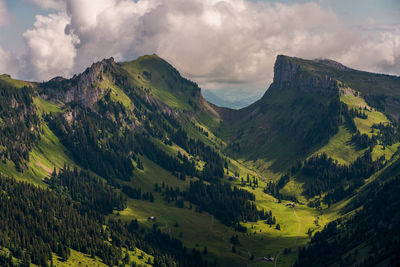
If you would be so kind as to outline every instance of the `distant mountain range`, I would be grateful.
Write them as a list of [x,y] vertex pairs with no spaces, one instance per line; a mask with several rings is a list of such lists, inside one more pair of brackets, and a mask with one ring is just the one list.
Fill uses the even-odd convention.
[[59,77],[40,83],[16,80],[7,75],[0,75],[0,239],[0,266],[53,266],[74,265],[78,262],[90,266],[259,266],[273,263],[278,266],[398,266],[400,262],[400,217],[399,213],[400,199],[397,193],[400,189],[400,77],[357,71],[332,60],[309,60],[279,55],[275,64],[273,82],[261,98],[254,96],[237,102],[209,91],[202,92],[196,83],[184,78],[174,67],[156,55],[148,55],[129,62],[115,62],[113,58],[101,60],[70,79]]
[[235,109],[240,109],[245,107],[248,106],[253,103],[261,97],[261,95],[256,94],[258,93],[247,92],[246,96],[239,96],[235,94],[235,97],[230,96],[226,96],[227,92],[223,91],[224,92],[215,92],[208,90],[202,90],[202,94],[207,101],[211,103],[220,107],[223,107]]

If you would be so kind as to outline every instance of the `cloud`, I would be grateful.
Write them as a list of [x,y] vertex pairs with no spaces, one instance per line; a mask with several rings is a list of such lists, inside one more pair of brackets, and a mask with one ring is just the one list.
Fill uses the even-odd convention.
[[8,74],[14,77],[18,76],[18,72],[20,65],[20,63],[16,55],[10,52],[5,50],[1,45],[0,47],[0,74]]
[[355,68],[373,72],[377,72],[398,75],[400,74],[400,25],[396,28],[391,27],[391,28],[376,32],[372,35],[367,33],[360,41],[357,45],[350,46],[347,52],[339,56],[338,60]]
[[6,5],[4,0],[0,0],[0,27],[3,26],[7,25],[8,23],[8,13]]
[[83,71],[88,65],[103,58],[113,56],[119,61],[131,60],[144,54],[156,53],[170,62],[180,70],[182,74],[198,82],[202,87],[214,89],[223,88],[237,88],[254,89],[266,88],[271,80],[274,61],[277,54],[284,54],[306,58],[329,58],[339,60],[351,67],[357,67],[367,70],[395,73],[399,71],[399,31],[382,29],[378,31],[368,31],[346,28],[332,11],[322,9],[317,3],[309,3],[289,5],[283,4],[272,5],[262,1],[252,2],[244,0],[93,0],[46,1],[32,0],[45,6],[66,3],[65,7],[59,8],[59,13],[37,17],[34,28],[24,34],[29,51],[28,61],[32,67],[31,75],[39,80],[48,79],[56,75],[70,76],[75,73]]
[[64,32],[66,25],[70,22],[70,18],[64,13],[59,13],[55,14],[51,14],[48,16],[37,15],[33,30],[28,30],[23,35],[28,48],[28,52],[26,56],[27,66],[30,66],[26,71],[27,78],[35,78],[41,80],[45,80],[58,75],[68,76],[74,71],[74,62],[76,54],[76,49],[74,45],[76,41],[72,35],[67,34]]

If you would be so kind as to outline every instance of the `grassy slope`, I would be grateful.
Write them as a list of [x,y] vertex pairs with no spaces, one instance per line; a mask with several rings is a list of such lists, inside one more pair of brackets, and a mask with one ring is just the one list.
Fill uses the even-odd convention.
[[[326,153],[329,156],[337,160],[342,164],[347,164],[353,162],[358,157],[362,155],[365,151],[365,149],[358,149],[351,141],[352,135],[346,125],[342,125],[339,129],[338,133],[329,140],[328,144],[318,150],[314,154]],[[354,118],[355,124],[361,134],[366,134],[370,136],[375,135],[380,131],[378,130],[373,130],[372,125],[381,123],[386,124],[390,123],[389,119],[381,112],[368,106],[368,105],[363,98],[352,93],[342,93],[340,98],[342,102],[348,105],[349,109],[357,109],[366,107],[370,109],[364,111],[368,117],[368,119]],[[399,144],[392,144],[394,145],[384,148],[380,145],[375,146],[372,154],[374,159],[384,155],[386,159],[390,159],[393,154],[397,151]],[[356,92],[353,89],[352,92]]]
[[0,76],[0,87],[3,86],[11,86],[15,87],[20,88],[24,86],[32,86],[35,84],[30,82],[20,80],[16,80],[12,78],[8,75],[7,74],[3,74],[1,75]]
[[[35,183],[42,184],[42,180],[44,177],[48,177],[55,167],[60,168],[64,166],[64,164],[75,164],[68,154],[67,149],[63,146],[55,135],[49,128],[45,121],[41,121],[41,127],[42,131],[40,140],[38,144],[30,153],[30,160],[28,164],[29,169],[23,173],[19,173],[16,171],[13,163],[9,161],[5,164],[0,162],[0,171],[5,174],[15,177],[15,178],[30,181],[34,181]],[[62,111],[59,107],[39,97],[35,97],[34,102],[38,109],[39,117],[45,112],[48,113],[52,112],[56,113]]]
[[99,87],[108,90],[106,89],[110,89],[111,91],[111,99],[116,102],[120,102],[127,108],[133,108],[134,105],[133,104],[129,97],[126,95],[124,91],[113,83],[112,83],[108,77],[103,77],[104,80],[99,84]]
[[[283,249],[305,244],[308,238],[306,232],[309,228],[317,229],[329,221],[336,218],[347,202],[340,202],[325,210],[323,214],[316,210],[303,205],[296,207],[296,213],[300,221],[300,228],[292,210],[272,197],[263,193],[261,188],[265,186],[263,179],[274,179],[280,176],[283,172],[272,172],[266,168],[274,164],[283,164],[279,168],[283,170],[286,166],[284,162],[290,161],[290,150],[296,143],[292,144],[281,140],[268,144],[268,150],[273,151],[270,162],[264,159],[254,159],[260,156],[252,153],[253,148],[248,148],[248,155],[253,156],[254,160],[248,161],[243,158],[236,160],[230,158],[229,173],[239,172],[241,177],[251,176],[255,175],[260,181],[260,188],[253,189],[248,186],[244,188],[256,194],[258,207],[272,211],[281,227],[281,231],[275,230],[261,221],[251,224],[245,224],[249,229],[248,234],[239,234],[240,243],[237,254],[232,254],[229,239],[233,234],[238,234],[215,219],[211,215],[204,212],[200,214],[188,209],[190,203],[185,203],[185,209],[178,208],[172,203],[168,204],[162,200],[161,195],[153,192],[155,196],[155,202],[151,203],[147,201],[129,200],[127,209],[111,216],[127,220],[138,218],[139,222],[150,227],[154,223],[147,220],[148,216],[157,216],[156,223],[160,228],[176,237],[181,238],[187,247],[201,250],[207,246],[210,256],[216,257],[226,265],[235,265],[249,263],[249,253],[254,254],[256,258],[266,256],[274,256]],[[190,90],[184,91],[168,86],[163,77],[168,74],[157,56],[145,56],[134,62],[122,63],[123,67],[130,73],[140,87],[151,89],[149,93],[173,108],[194,111],[187,101],[191,99]],[[44,132],[39,145],[31,154],[30,170],[23,175],[17,174],[24,179],[33,179],[40,183],[40,179],[56,166],[61,168],[64,162],[74,164],[54,134],[44,125]],[[133,187],[141,187],[143,192],[153,191],[154,183],[160,184],[164,182],[170,186],[179,186],[182,190],[188,186],[189,180],[181,181],[143,156],[142,160],[146,171],[135,170],[134,178],[128,183]],[[212,133],[219,123],[217,118],[207,110],[203,109],[197,116],[197,121],[186,123],[185,129],[192,137],[200,139],[207,144],[218,149],[225,145],[224,141]],[[359,152],[346,142],[352,135],[343,125],[338,132],[320,152],[326,152],[339,160],[346,162],[353,159]],[[121,102],[127,107],[131,107],[131,102],[122,90],[107,80],[100,86],[112,89],[112,99]],[[41,112],[59,112],[59,107],[39,98],[34,101]],[[70,259],[66,264],[73,266],[80,262],[84,264],[92,265],[86,255],[74,251]],[[293,193],[298,196],[301,192],[301,183],[293,180],[283,189],[282,193]],[[290,266],[298,255],[294,252],[287,255],[283,254],[279,256],[278,266]],[[292,97],[289,93],[280,96],[273,101],[282,103]],[[179,148],[163,146],[160,142],[160,146],[169,150],[172,156]],[[0,170],[12,173],[12,166],[6,166],[0,165]],[[153,70],[151,79],[146,78],[142,71]],[[262,114],[257,120],[268,123],[268,116]],[[208,138],[196,128],[200,126],[209,133]],[[226,132],[222,132],[222,136],[227,136],[238,129],[233,128]],[[302,110],[292,110],[287,116],[295,116]],[[357,126],[366,127],[371,125],[356,121]],[[249,129],[253,126],[251,120],[244,125]],[[351,103],[357,99],[349,99],[345,98],[341,100]],[[270,265],[253,262],[251,266]],[[174,227],[175,222],[179,222],[179,227]],[[368,116],[375,120],[379,117]],[[395,150],[386,148],[386,152]],[[317,219],[320,226],[314,224]],[[245,139],[243,146],[247,145]],[[378,149],[376,153],[383,152]],[[282,115],[277,113],[272,116]]]
[[[71,254],[67,261],[62,261],[60,257],[53,253],[53,262],[55,266],[66,267],[75,267],[95,266],[104,267],[109,266],[102,262],[102,260],[97,257],[95,258],[91,258],[90,255],[85,254],[71,249]],[[149,255],[141,250],[135,247],[135,251],[128,251],[130,257],[130,261],[140,266],[146,267],[151,265],[147,264],[148,259],[153,260],[153,256]],[[126,251],[123,251],[123,258],[126,253]],[[121,265],[124,266],[129,266],[127,265]]]
[[[233,229],[222,224],[206,212],[199,214],[189,209],[189,203],[185,203],[185,209],[177,208],[174,203],[167,204],[158,193],[153,192],[154,183],[164,183],[169,186],[178,187],[183,190],[188,186],[189,180],[183,181],[179,180],[168,172],[143,157],[144,171],[136,170],[132,180],[129,184],[133,187],[141,187],[143,192],[152,191],[155,197],[155,202],[136,200],[129,200],[127,209],[112,215],[114,217],[129,221],[136,218],[144,225],[152,227],[153,222],[146,220],[150,216],[155,216],[157,225],[164,231],[182,239],[186,246],[202,250],[207,247],[210,257],[216,257],[219,263],[226,266],[250,263],[256,266],[260,263],[250,261],[249,253],[254,254],[256,259],[265,256],[274,255],[285,248],[295,247],[306,244],[308,238],[306,232],[310,228],[316,228],[314,222],[318,216],[323,217],[316,210],[303,206],[298,207],[296,211],[301,223],[300,232],[298,232],[298,224],[292,210],[272,197],[263,193],[261,188],[266,185],[260,180],[260,188],[253,189],[248,186],[244,188],[256,194],[257,204],[260,208],[264,208],[273,212],[281,226],[281,231],[271,228],[262,221],[252,224],[243,224],[250,229],[248,234],[238,234],[241,244],[236,248],[240,253],[235,254],[231,253],[231,245],[228,238],[237,233]],[[279,256],[279,266],[290,266],[298,255],[294,252]],[[235,166],[241,177],[246,177],[247,174],[259,176],[253,172],[231,159],[231,166]],[[320,219],[321,226],[326,220]],[[174,226],[177,221],[180,227]],[[257,233],[253,234],[256,229]]]
[[[141,56],[137,60],[129,62],[121,63],[123,67],[131,76],[134,80],[137,86],[145,88],[149,90],[149,93],[169,106],[181,110],[192,110],[192,107],[188,104],[191,96],[191,88],[182,88],[172,66],[171,66],[165,61],[155,55]],[[145,74],[146,72],[151,74],[151,77]]]
[[[0,171],[5,174],[23,180],[32,181],[42,185],[42,178],[48,176],[50,172],[52,172],[54,167],[61,168],[65,163],[69,164],[73,164],[73,162],[67,154],[65,149],[61,144],[57,138],[44,121],[42,121],[41,126],[42,129],[41,138],[38,144],[30,153],[30,160],[28,164],[29,169],[23,173],[16,172],[13,162],[7,161],[6,163],[0,162]],[[49,113],[56,113],[61,112],[61,108],[39,97],[35,97],[34,102],[37,108],[38,114],[40,117],[44,112]],[[0,85],[14,86],[18,88],[25,86],[30,86],[35,87],[34,83],[12,79],[9,75],[0,75]]]
[[310,74],[323,76],[328,75],[344,83],[348,86],[360,92],[364,95],[375,96],[387,96],[389,99],[383,103],[386,113],[399,120],[400,116],[400,104],[399,106],[400,92],[398,89],[400,86],[400,77],[366,72],[352,69],[348,69],[340,70],[330,64],[297,58],[288,58],[291,60],[300,65]]

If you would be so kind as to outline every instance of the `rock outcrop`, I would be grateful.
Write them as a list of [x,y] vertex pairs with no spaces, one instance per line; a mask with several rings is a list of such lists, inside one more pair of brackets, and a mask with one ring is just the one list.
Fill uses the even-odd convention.
[[97,101],[99,96],[103,93],[103,89],[98,86],[104,79],[104,74],[113,71],[117,65],[112,57],[93,64],[81,74],[77,75],[70,79],[66,79],[59,77],[54,78],[48,82],[42,84],[43,89],[42,96],[46,99],[60,101],[67,103],[71,103],[73,102],[90,108]]
[[312,92],[319,91],[329,93],[334,93],[338,90],[336,81],[330,77],[326,75],[322,75],[318,73],[315,73],[299,62],[301,59],[292,58],[282,55],[278,55],[275,63],[274,70],[274,76],[273,83],[270,87],[285,88],[298,88],[303,91],[308,92]]

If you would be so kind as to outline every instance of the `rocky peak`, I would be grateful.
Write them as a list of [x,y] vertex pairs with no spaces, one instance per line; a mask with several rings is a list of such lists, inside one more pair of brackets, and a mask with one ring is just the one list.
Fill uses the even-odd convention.
[[70,103],[72,102],[80,104],[87,107],[92,107],[95,102],[97,102],[99,96],[103,93],[103,89],[98,86],[104,79],[104,73],[112,72],[115,68],[116,64],[112,57],[108,59],[104,59],[101,61],[93,64],[82,73],[78,75],[74,75],[74,77],[70,79],[65,79],[61,77],[56,77],[41,86],[45,89],[42,96],[51,100],[59,100],[66,103]]
[[333,79],[327,75],[321,74],[321,72],[314,72],[313,68],[314,68],[312,61],[304,60],[296,58],[292,58],[287,56],[282,55],[278,55],[275,63],[274,70],[274,77],[272,86],[280,88],[298,88],[304,91],[322,91],[331,93],[332,92],[337,92],[337,82]]
[[346,70],[351,70],[351,69],[336,61],[328,59],[314,59],[314,62],[316,62],[324,65],[328,67],[334,68],[334,69],[343,71]]
[[286,56],[282,55],[278,55],[274,66],[274,77],[273,82],[276,83],[285,83],[293,81],[297,79],[301,70],[299,65],[296,64],[292,61]]

